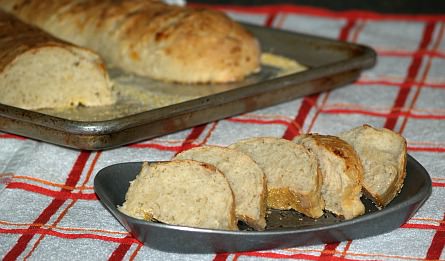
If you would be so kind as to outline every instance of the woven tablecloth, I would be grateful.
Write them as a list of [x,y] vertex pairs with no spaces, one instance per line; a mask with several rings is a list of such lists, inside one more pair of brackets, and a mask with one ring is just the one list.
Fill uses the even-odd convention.
[[[15,259],[44,260],[129,260],[252,260],[297,259],[316,260],[320,259],[351,260],[445,260],[445,125],[445,16],[379,14],[359,11],[334,12],[322,9],[288,5],[280,6],[244,7],[228,6],[220,7],[236,19],[262,25],[365,44],[374,48],[378,54],[378,63],[373,69],[364,71],[358,81],[343,88],[294,100],[286,103],[199,126],[172,134],[111,150],[92,152],[69,149],[5,133],[0,133],[0,173],[14,173],[14,178],[0,195],[0,256],[7,260]],[[339,243],[297,247],[289,249],[220,254],[178,254],[161,252],[142,245],[123,228],[100,203],[94,192],[93,181],[97,172],[105,167],[119,162],[168,160],[179,151],[204,144],[227,145],[243,138],[258,136],[275,136],[290,139],[301,133],[313,132],[333,134],[365,123],[378,127],[386,127],[402,134],[407,140],[409,153],[425,167],[433,181],[432,195],[415,215],[398,229],[382,235]]]

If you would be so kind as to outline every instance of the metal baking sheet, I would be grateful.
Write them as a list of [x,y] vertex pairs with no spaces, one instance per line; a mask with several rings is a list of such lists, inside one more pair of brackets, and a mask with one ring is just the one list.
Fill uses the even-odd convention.
[[364,215],[348,220],[343,220],[328,212],[320,218],[314,219],[302,215],[294,211],[270,211],[266,218],[267,222],[266,231],[250,231],[241,225],[239,231],[214,230],[162,224],[136,219],[126,215],[119,211],[116,207],[123,204],[130,183],[141,170],[142,162],[121,163],[109,166],[99,171],[94,180],[94,190],[103,204],[122,225],[136,238],[147,246],[167,252],[196,253],[228,252],[249,251],[291,247],[324,243],[331,243],[368,237],[388,232],[398,228],[414,215],[431,194],[432,190],[431,178],[423,166],[412,157],[408,155],[407,160],[407,173],[403,188],[391,203],[381,210],[377,209],[370,200],[362,197],[366,211]]
[[112,80],[116,83],[115,89],[119,96],[118,102],[114,106],[94,107],[81,107],[69,110],[51,110],[31,111],[0,104],[0,130],[72,148],[90,150],[108,149],[136,142],[227,117],[266,107],[300,97],[336,88],[355,81],[363,70],[372,67],[376,61],[376,54],[371,48],[361,45],[281,30],[245,24],[248,29],[259,39],[263,52],[275,54],[300,63],[309,68],[304,71],[283,75],[278,67],[263,65],[261,72],[253,75],[242,81],[228,84],[198,85],[186,85],[167,83],[127,74],[110,66],[109,69]]

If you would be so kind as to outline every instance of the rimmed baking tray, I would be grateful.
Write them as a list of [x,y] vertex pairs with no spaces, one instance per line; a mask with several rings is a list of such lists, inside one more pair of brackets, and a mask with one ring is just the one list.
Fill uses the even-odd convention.
[[366,211],[364,215],[348,220],[342,220],[329,213],[318,219],[306,217],[294,211],[271,211],[267,217],[267,226],[265,231],[249,231],[241,227],[241,231],[232,231],[205,229],[170,225],[139,220],[126,215],[119,211],[116,207],[123,204],[130,183],[141,170],[142,162],[121,163],[106,167],[99,171],[94,180],[94,188],[101,202],[122,225],[135,237],[147,246],[167,252],[192,253],[231,252],[261,250],[344,241],[368,237],[389,232],[399,227],[413,216],[432,193],[432,184],[430,176],[420,163],[408,155],[407,160],[406,177],[401,191],[392,202],[379,211],[371,201],[362,196]]
[[[299,62],[309,68],[304,71],[281,76],[272,68],[263,65],[262,71],[238,83],[214,85],[178,85],[153,81],[130,75],[123,74],[118,70],[110,69],[110,75],[118,82],[136,82],[142,87],[135,96],[151,93],[148,97],[149,102],[135,107],[133,103],[121,103],[109,108],[83,108],[69,113],[53,111],[31,111],[0,104],[0,130],[47,142],[78,149],[92,150],[107,149],[147,139],[212,121],[273,105],[300,97],[329,90],[356,81],[362,70],[372,67],[376,61],[376,54],[371,48],[361,45],[303,34],[245,24],[245,25],[260,41],[263,51],[282,56]],[[109,114],[110,111],[119,111],[119,114]],[[170,103],[158,102],[166,98]]]

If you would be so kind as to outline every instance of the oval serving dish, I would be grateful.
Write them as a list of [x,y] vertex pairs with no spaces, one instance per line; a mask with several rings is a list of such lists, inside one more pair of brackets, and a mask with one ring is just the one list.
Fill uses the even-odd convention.
[[240,231],[227,231],[196,228],[163,224],[136,219],[122,213],[116,208],[123,203],[129,186],[129,182],[135,179],[141,168],[142,162],[121,163],[109,166],[99,171],[94,180],[94,190],[103,204],[122,225],[136,238],[144,244],[152,248],[168,252],[187,253],[206,253],[252,251],[279,248],[285,248],[323,243],[330,243],[367,237],[388,232],[399,227],[412,217],[430,195],[432,190],[432,183],[429,175],[422,165],[412,157],[408,155],[407,166],[407,174],[401,193],[387,206],[379,211],[368,199],[363,197],[362,200],[366,208],[366,214],[350,220],[342,220],[329,213],[318,219],[308,218],[294,211],[270,211],[267,218],[268,225],[265,231],[253,231],[239,223]]

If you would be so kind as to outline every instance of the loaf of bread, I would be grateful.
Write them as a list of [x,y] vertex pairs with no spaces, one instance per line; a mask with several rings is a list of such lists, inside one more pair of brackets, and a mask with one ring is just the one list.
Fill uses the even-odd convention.
[[237,230],[234,199],[233,193],[225,176],[212,165],[191,160],[179,160],[174,161],[155,163],[144,163],[140,172],[134,181],[132,181],[125,197],[125,202],[119,207],[120,211],[132,217],[152,221],[157,221],[168,224],[212,229],[231,230]]
[[27,109],[56,108],[72,107],[78,105],[91,106],[108,105],[114,103],[114,98],[107,72],[103,63],[99,56],[89,50],[77,47],[57,39],[39,29],[24,23],[7,13],[0,11],[0,103]]
[[264,230],[266,223],[265,217],[266,211],[266,194],[267,196],[266,178],[260,167],[247,155],[240,151],[218,146],[202,146],[187,150],[182,152],[175,156],[173,160],[184,159],[190,159],[214,165],[218,169],[225,175],[234,193],[235,201],[235,209],[237,218],[256,230]]
[[239,150],[247,154],[261,167],[267,178],[267,206],[271,208],[284,210],[293,209],[298,211],[310,217],[317,218],[323,215],[324,203],[321,194],[322,179],[315,155],[303,146],[284,139],[269,137],[257,137],[239,141],[229,146],[229,148]]
[[364,191],[379,207],[383,207],[393,200],[396,195],[401,191],[406,174],[406,163],[407,151],[405,138],[398,134],[388,129],[382,128],[375,128],[368,125],[363,125],[341,133],[338,136],[352,145],[360,157],[364,170],[364,180],[363,185]]
[[65,0],[53,1],[31,0],[0,0],[0,8],[17,16],[24,21],[38,26],[58,37],[78,45],[90,48],[98,52],[108,63],[113,64],[129,72],[161,80],[190,83],[221,82],[237,81],[260,69],[260,46],[254,36],[237,23],[221,12],[203,9],[198,9],[169,5],[157,0],[97,0],[87,1]]
[[359,157],[351,145],[337,137],[328,135],[308,134],[303,134],[294,138],[293,141],[304,146],[308,149],[316,154],[323,179],[323,183],[321,191],[325,204],[325,209],[347,220],[355,217],[364,214],[365,208],[360,199],[362,194],[363,168]]

